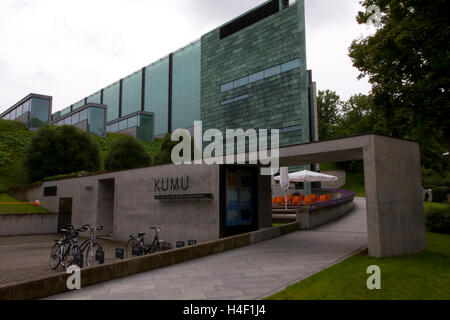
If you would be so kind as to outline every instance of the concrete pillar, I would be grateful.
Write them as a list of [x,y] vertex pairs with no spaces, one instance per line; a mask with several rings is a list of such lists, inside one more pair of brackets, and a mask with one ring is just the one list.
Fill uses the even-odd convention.
[[363,149],[364,157],[365,185],[366,191],[369,255],[375,257],[384,257],[397,256],[417,253],[426,250],[425,228],[422,195],[419,146],[417,143],[372,135],[370,144]]

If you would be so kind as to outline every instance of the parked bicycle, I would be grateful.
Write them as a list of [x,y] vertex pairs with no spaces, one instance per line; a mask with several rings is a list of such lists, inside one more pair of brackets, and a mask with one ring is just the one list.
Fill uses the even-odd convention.
[[138,233],[137,237],[130,234],[130,238],[127,243],[126,252],[126,257],[139,256],[144,254],[153,253],[159,251],[163,249],[163,245],[165,241],[159,239],[158,235],[161,230],[158,226],[153,226],[149,227],[155,231],[155,236],[153,241],[150,246],[145,246],[144,239],[145,233]]
[[[50,267],[54,270],[60,265],[64,268],[68,268],[70,265],[75,264],[82,268],[83,264],[83,254],[85,254],[85,259],[87,267],[91,267],[104,262],[104,253],[102,247],[96,240],[95,232],[102,230],[103,226],[99,225],[93,227],[87,224],[76,230],[72,225],[68,228],[60,229],[63,234],[63,239],[57,240],[52,249],[50,256]],[[89,238],[87,239],[80,245],[78,239],[79,233],[87,231],[88,229],[90,232]]]
[[71,225],[68,225],[61,229],[60,230],[63,236],[60,240],[55,240],[55,244],[53,246],[51,250],[50,257],[50,265],[51,269],[56,270],[61,263],[63,255],[63,254],[65,250],[64,248],[69,246],[71,238],[73,237],[72,229],[73,231],[74,227]]

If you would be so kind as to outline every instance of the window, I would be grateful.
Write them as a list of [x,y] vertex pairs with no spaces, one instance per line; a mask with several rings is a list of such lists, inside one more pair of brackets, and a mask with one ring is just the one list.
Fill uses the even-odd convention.
[[280,73],[281,73],[281,65],[277,65],[277,66],[267,69],[264,72],[264,77],[267,78],[274,76]]
[[111,124],[111,132],[118,132],[118,122]]
[[81,111],[80,112],[80,117],[79,121],[81,122],[82,121],[87,120],[88,116],[88,110],[87,108]]
[[126,120],[121,120],[119,123],[119,129],[117,130],[121,131],[127,129],[127,120],[125,119]]
[[17,108],[16,115],[18,117],[20,117],[23,113],[23,105],[21,105]]
[[271,1],[266,4],[251,11],[245,15],[236,19],[224,26],[220,30],[220,38],[221,40],[254,24],[274,14],[279,11],[279,0],[274,0],[276,1]]
[[87,98],[87,102],[90,103],[100,104],[101,102],[101,91],[99,91],[91,95]]
[[153,117],[149,115],[140,115],[140,120],[139,131],[138,135],[140,140],[152,141],[153,139]]
[[133,116],[135,117],[128,118],[128,124],[127,126],[128,128],[135,127],[138,125],[138,118],[137,116]]
[[240,79],[234,81],[234,88],[237,88],[248,84],[249,83],[249,79],[246,75],[246,77],[244,77]]
[[264,71],[260,71],[260,72],[255,73],[249,76],[249,83],[257,82],[257,81],[265,79],[264,78]]
[[64,119],[64,125],[71,125],[71,117],[68,117]]
[[57,186],[53,186],[49,187],[44,187],[43,194],[44,192],[44,197],[58,196],[57,195]]
[[26,101],[23,105],[23,113],[29,112],[30,110],[30,100]]
[[82,100],[81,100],[78,102],[74,104],[73,105],[72,110],[75,110],[80,108],[84,106],[85,104],[85,99],[84,99]]
[[142,70],[127,77],[123,80],[122,99],[122,116],[125,116],[141,110],[142,86]]
[[107,121],[110,121],[115,120],[119,118],[119,101],[120,87],[120,83],[119,81],[115,83],[104,89],[103,98],[103,104],[108,106],[107,111]]
[[49,122],[50,102],[49,100],[37,98],[32,98],[31,101],[31,120],[30,127],[35,128],[39,128]]
[[79,123],[80,121],[80,113],[75,113],[75,114],[71,116],[71,122],[73,125]]
[[89,132],[97,135],[104,136],[105,134],[105,108],[92,107],[88,109],[90,109],[89,126]]
[[178,51],[173,54],[173,81],[172,104],[172,129],[192,127],[195,120],[200,120],[201,94],[201,41],[198,41]]
[[236,102],[243,100],[248,99],[248,94],[244,94],[246,95],[239,96],[231,99],[225,100],[221,102],[221,105],[225,105]]
[[290,61],[283,64],[282,65],[282,72],[286,72],[297,68],[300,67],[300,61],[299,59],[295,59],[295,60]]
[[153,112],[158,120],[155,124],[155,134],[160,135],[168,132],[168,112],[169,90],[169,58],[167,57],[155,63],[154,63],[146,68],[145,77],[145,106],[144,110],[148,112]]
[[234,83],[233,81],[222,85],[221,88],[221,92],[224,92],[234,89]]

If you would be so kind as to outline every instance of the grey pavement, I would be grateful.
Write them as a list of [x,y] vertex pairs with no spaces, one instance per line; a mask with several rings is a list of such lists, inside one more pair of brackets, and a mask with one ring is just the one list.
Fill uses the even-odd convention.
[[[61,267],[54,271],[49,268],[49,255],[55,239],[61,238],[56,234],[49,234],[45,235],[36,235],[18,236],[0,237],[0,286],[33,279],[58,273],[64,271]],[[122,243],[101,239],[97,239],[105,251],[105,257],[106,261],[113,261],[115,257],[115,248],[126,246]],[[81,242],[85,239],[80,238]]]
[[312,231],[300,231],[278,238],[171,266],[80,289],[46,298],[49,299],[94,299],[157,300],[161,299],[180,300],[201,300],[205,299],[224,300],[241,300],[258,299],[277,292],[289,285],[299,281],[332,265],[353,254],[367,245],[367,229],[365,203],[365,198],[355,198],[355,210],[344,217],[332,223]]

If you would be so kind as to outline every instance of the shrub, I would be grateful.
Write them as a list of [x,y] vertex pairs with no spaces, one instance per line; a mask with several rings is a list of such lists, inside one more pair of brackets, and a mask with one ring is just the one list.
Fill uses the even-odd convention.
[[168,164],[172,163],[171,154],[173,147],[177,145],[179,143],[177,142],[172,142],[171,140],[171,136],[170,134],[166,134],[163,139],[160,151],[159,152],[155,157],[154,161],[154,165],[161,165]]
[[150,166],[152,161],[151,157],[145,149],[144,145],[137,139],[131,136],[125,135],[117,139],[112,145],[110,150],[106,156],[105,163],[105,169],[115,171],[122,170],[126,170],[140,168]]
[[446,208],[433,207],[428,209],[426,213],[426,225],[427,231],[437,233],[450,234],[450,206],[446,206]]
[[100,166],[100,157],[98,148],[93,141],[89,134],[73,126],[45,126],[38,130],[37,134],[33,137],[26,153],[24,164],[32,181],[37,181],[46,177],[83,171],[94,172],[99,170]]

